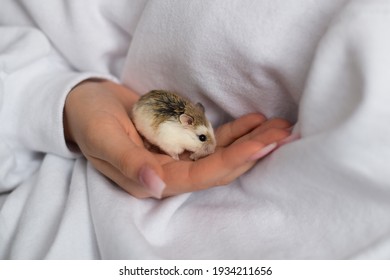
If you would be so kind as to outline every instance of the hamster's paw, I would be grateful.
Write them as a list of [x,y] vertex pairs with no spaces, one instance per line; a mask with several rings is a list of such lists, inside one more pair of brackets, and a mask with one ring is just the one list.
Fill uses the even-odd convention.
[[179,160],[179,155],[177,154],[170,154],[171,157],[176,160]]
[[205,156],[204,154],[194,153],[196,152],[192,153],[189,157],[191,160],[195,161],[199,159],[204,156]]
[[174,159],[176,160],[180,160],[179,155],[184,152],[184,149],[177,146],[170,146],[166,145],[162,147],[160,147],[166,154],[170,156]]

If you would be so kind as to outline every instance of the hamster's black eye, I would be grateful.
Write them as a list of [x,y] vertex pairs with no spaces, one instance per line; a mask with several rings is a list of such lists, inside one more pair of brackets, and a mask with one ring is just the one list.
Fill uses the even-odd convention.
[[201,142],[205,142],[207,139],[207,137],[203,134],[201,135],[198,136],[198,137]]

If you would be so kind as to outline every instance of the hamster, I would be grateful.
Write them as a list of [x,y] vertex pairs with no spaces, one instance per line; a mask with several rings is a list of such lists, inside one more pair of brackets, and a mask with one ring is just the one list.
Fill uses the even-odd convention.
[[132,109],[132,116],[133,122],[138,132],[152,144],[158,147],[164,152],[179,161],[179,155],[185,151],[191,152],[190,159],[195,160],[210,154],[214,152],[216,145],[215,135],[212,126],[205,116],[205,109],[201,103],[193,104],[189,99],[182,97],[175,93],[163,90],[153,90],[140,97],[140,98],[134,105]]

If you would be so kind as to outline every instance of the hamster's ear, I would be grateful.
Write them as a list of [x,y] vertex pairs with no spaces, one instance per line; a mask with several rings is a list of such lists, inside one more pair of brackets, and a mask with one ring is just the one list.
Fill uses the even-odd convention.
[[188,115],[183,113],[179,117],[180,122],[185,126],[192,126],[194,121],[193,117],[192,117]]
[[204,114],[205,111],[205,108],[202,103],[198,102],[197,104],[196,102],[196,106],[202,110]]

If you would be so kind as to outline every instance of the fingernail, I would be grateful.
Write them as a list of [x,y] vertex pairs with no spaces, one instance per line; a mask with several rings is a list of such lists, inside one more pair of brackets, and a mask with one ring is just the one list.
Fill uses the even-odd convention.
[[156,198],[161,199],[162,197],[163,192],[166,186],[164,182],[157,174],[154,170],[147,166],[144,166],[140,169],[139,174],[139,180],[140,182],[145,188],[149,194]]
[[290,143],[299,139],[300,139],[300,134],[298,133],[294,133],[296,134],[292,134],[287,137],[281,141],[279,142],[279,146],[280,146]]
[[265,156],[271,152],[277,147],[277,143],[275,142],[274,142],[262,148],[262,149],[251,156],[248,161],[252,161],[257,160]]

